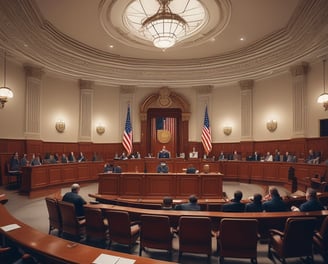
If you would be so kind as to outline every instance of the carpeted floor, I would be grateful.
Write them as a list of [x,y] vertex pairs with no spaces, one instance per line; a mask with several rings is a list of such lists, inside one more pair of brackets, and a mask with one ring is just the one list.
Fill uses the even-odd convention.
[[[0,193],[5,193],[9,200],[6,206],[13,216],[36,229],[46,233],[48,232],[48,214],[45,202],[44,197],[32,199],[28,199],[28,197],[19,195],[16,191],[10,191],[0,187]],[[266,188],[261,185],[247,184],[235,182],[223,182],[223,190],[229,198],[233,197],[233,193],[237,190],[242,190],[244,199],[251,196],[255,193],[261,193],[263,196]],[[181,259],[181,263],[188,264],[192,264],[207,263],[207,259],[205,255],[189,254],[185,253]],[[258,264],[266,264],[273,263],[267,256],[267,244],[258,243]],[[97,193],[98,187],[98,183],[91,183],[93,184],[82,185],[80,193],[88,202],[94,200],[87,195],[90,193]],[[156,259],[167,260],[167,253],[159,250],[149,250],[142,255]],[[173,248],[174,248],[172,261],[177,261],[178,257],[178,239],[176,236],[173,241]],[[244,263],[250,263],[250,260],[246,259],[226,259],[225,263],[229,264]],[[211,264],[218,263],[218,257],[215,253],[216,249],[216,242],[213,238],[213,254],[211,260]],[[113,244],[110,250],[115,250],[125,252],[128,250],[124,245]],[[323,264],[324,262],[320,255],[316,254],[314,256],[315,263]],[[300,259],[296,258],[297,259],[290,259],[286,262],[289,264],[294,264],[303,263]],[[139,245],[135,244],[132,254],[139,254]],[[278,188],[281,195],[283,196],[289,193],[283,188]],[[62,189],[61,191],[62,195],[71,189],[68,187]]]

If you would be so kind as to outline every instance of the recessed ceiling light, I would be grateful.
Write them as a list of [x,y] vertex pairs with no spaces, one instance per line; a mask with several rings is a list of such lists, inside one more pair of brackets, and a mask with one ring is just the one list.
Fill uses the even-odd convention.
[[110,49],[114,48],[114,45],[109,45],[109,48],[112,48]]
[[23,45],[24,47],[28,47],[28,44],[24,43]]
[[246,39],[244,37],[240,37],[240,41],[244,41]]
[[211,42],[215,42],[215,38],[214,37],[210,39]]

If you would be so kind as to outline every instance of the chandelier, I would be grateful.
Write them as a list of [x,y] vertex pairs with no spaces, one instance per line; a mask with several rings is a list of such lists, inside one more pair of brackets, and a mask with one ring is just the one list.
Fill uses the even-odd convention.
[[328,110],[328,94],[325,89],[325,65],[326,59],[324,59],[323,62],[323,86],[324,92],[318,97],[317,101],[318,103],[322,103],[324,108],[325,108],[325,112],[326,111]]
[[177,41],[177,36],[181,35],[186,33],[187,24],[185,20],[177,14],[172,13],[168,5],[171,0],[158,0],[160,7],[157,12],[157,13],[150,17],[145,20],[142,24],[143,28],[151,35],[153,39],[153,43],[155,47],[164,49],[172,47]]
[[5,104],[8,100],[8,98],[13,98],[13,93],[10,88],[6,87],[6,52],[4,52],[4,56],[3,71],[4,69],[3,78],[3,85],[4,86],[0,87],[0,109],[3,109]]

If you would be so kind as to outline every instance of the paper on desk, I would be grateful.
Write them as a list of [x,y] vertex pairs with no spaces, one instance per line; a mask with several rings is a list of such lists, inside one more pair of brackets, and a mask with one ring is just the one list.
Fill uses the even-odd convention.
[[8,224],[10,225],[2,226],[1,229],[6,232],[16,229],[21,227],[20,226],[16,224]]
[[136,261],[133,259],[123,258],[121,257],[105,254],[100,254],[93,262],[93,264],[132,264]]

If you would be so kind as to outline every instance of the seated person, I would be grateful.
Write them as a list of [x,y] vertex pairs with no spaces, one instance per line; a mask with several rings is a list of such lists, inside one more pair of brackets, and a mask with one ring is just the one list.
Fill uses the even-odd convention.
[[168,173],[169,169],[166,163],[165,162],[161,162],[157,167],[157,173]]
[[170,197],[164,197],[163,200],[162,204],[162,208],[160,209],[166,210],[170,210],[174,209],[173,206],[173,199]]
[[265,155],[264,161],[272,162],[273,161],[273,157],[270,152],[267,152],[266,157]]
[[18,153],[19,152],[15,152],[12,156],[9,163],[9,170],[12,171],[20,171],[20,163]]
[[119,166],[114,166],[113,172],[116,173],[122,173],[122,168]]
[[61,159],[61,163],[68,163],[68,160],[66,154],[63,153]]
[[197,153],[194,146],[192,152],[189,153],[189,158],[198,158],[198,151]]
[[262,200],[262,195],[257,193],[258,194],[254,194],[252,201],[252,202],[246,204],[245,208],[245,212],[261,212],[263,211]]
[[127,160],[128,158],[125,152],[122,152],[121,156],[118,158],[122,160]]
[[68,157],[68,161],[71,162],[76,162],[76,160],[75,156],[73,152],[70,152],[69,156]]
[[76,216],[79,217],[84,217],[84,209],[83,205],[87,203],[86,202],[79,194],[80,189],[80,185],[76,183],[73,183],[71,187],[71,191],[66,193],[65,195],[64,195],[62,200],[66,202],[73,203],[75,208]]
[[280,152],[277,148],[275,151],[275,154],[273,156],[273,161],[280,161]]
[[255,151],[251,158],[253,161],[260,161],[261,159],[260,154],[257,153],[257,151]]
[[263,203],[263,210],[267,212],[281,212],[288,211],[286,204],[283,201],[276,187],[270,187],[269,189],[269,193],[267,197],[265,197],[269,200]]
[[196,211],[200,211],[200,205],[198,203],[198,199],[196,195],[190,195],[188,203],[178,204],[175,207],[176,210],[183,210]]
[[196,168],[191,164],[190,164],[187,169],[186,172],[186,173],[191,174],[195,174],[196,172]]
[[30,161],[31,166],[37,166],[41,165],[40,159],[39,156],[35,156],[34,152],[32,155],[31,163]]
[[309,212],[310,211],[319,211],[324,210],[324,207],[317,197],[317,194],[315,190],[311,188],[308,188],[306,192],[306,199],[307,201],[301,204],[299,208],[295,207],[297,206],[292,206],[291,209],[293,211]]
[[83,153],[84,152],[80,152],[80,153],[77,160],[79,161],[77,162],[81,162],[86,161],[86,159]]
[[222,150],[218,158],[218,160],[225,160],[225,156]]
[[283,161],[286,162],[293,162],[293,157],[287,150],[286,152],[283,156]]
[[232,156],[232,160],[241,160],[241,158],[240,154],[237,154],[239,153],[235,150]]
[[222,211],[225,212],[244,212],[245,210],[245,204],[241,202],[242,196],[243,196],[242,192],[238,190],[234,194],[234,199],[233,199],[228,203],[224,204],[222,207]]
[[28,166],[29,162],[27,158],[27,154],[24,154],[20,162],[20,166],[23,167],[24,166]]
[[166,151],[166,146],[164,145],[162,149],[158,154],[158,158],[170,158],[170,153],[167,149]]
[[52,154],[50,154],[49,162],[50,164],[54,164],[57,163],[57,160],[56,160],[54,155]]
[[106,163],[104,166],[104,172],[107,173],[113,172],[114,168],[114,165],[109,163]]

